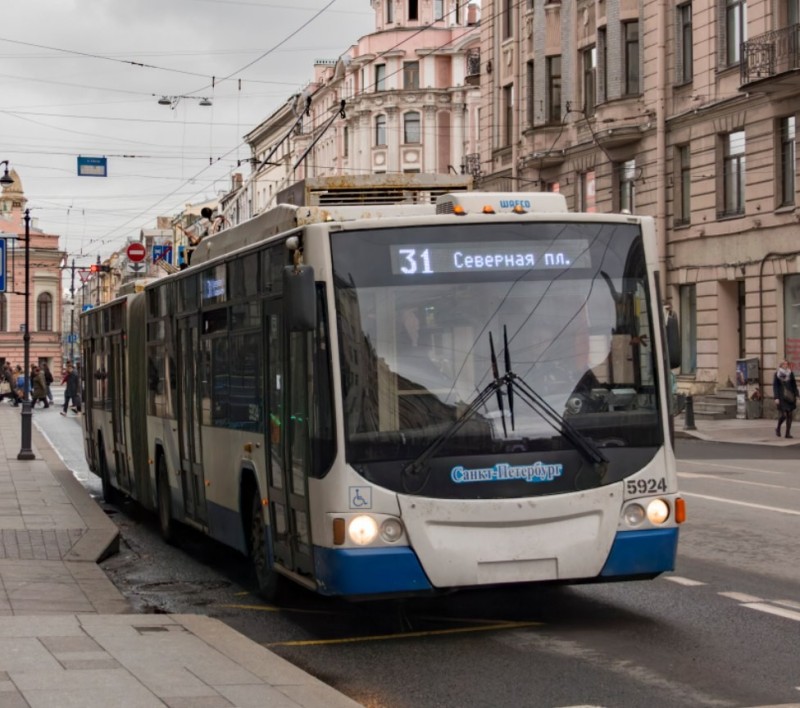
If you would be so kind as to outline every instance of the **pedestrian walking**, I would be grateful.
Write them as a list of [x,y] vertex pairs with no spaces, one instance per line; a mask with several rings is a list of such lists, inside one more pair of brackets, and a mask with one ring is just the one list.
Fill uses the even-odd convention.
[[31,409],[35,408],[37,402],[42,401],[45,409],[49,408],[49,404],[47,396],[47,386],[44,373],[39,366],[33,366],[31,374],[32,388],[32,400]]
[[54,399],[51,390],[51,385],[54,380],[54,378],[47,363],[43,363],[41,367],[44,374],[46,385],[46,390],[47,398],[50,404],[54,403]]
[[786,422],[785,438],[793,438],[791,431],[793,416],[797,404],[798,386],[790,364],[787,360],[782,360],[773,378],[773,394],[776,406],[779,412],[779,418],[776,429],[776,436],[781,437],[781,425]]
[[64,378],[62,382],[66,385],[65,392],[65,397],[61,415],[65,417],[71,400],[76,415],[81,413],[80,383],[78,375],[71,363],[67,363]]

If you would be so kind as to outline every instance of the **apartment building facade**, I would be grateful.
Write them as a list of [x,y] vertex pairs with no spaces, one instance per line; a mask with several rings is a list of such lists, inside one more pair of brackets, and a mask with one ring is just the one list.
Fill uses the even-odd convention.
[[683,334],[680,388],[698,394],[735,382],[737,359],[757,358],[762,368],[762,385],[770,387],[775,366],[785,356],[800,367],[800,213],[797,209],[796,116],[800,110],[800,37],[797,0],[704,0],[641,2],[635,0],[487,1],[482,6],[480,84],[482,133],[479,189],[561,190],[576,211],[621,211],[652,215],[658,225],[660,262],[667,276],[667,303],[679,314]]

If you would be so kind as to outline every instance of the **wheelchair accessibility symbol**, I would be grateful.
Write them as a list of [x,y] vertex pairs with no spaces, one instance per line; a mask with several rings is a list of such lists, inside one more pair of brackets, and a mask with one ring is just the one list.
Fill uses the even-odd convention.
[[350,509],[369,509],[372,507],[371,492],[371,487],[349,487],[350,505]]

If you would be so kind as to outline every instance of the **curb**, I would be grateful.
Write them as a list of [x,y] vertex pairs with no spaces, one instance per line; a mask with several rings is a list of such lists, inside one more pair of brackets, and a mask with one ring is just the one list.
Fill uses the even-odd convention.
[[32,426],[32,438],[37,451],[63,489],[68,498],[86,525],[87,530],[64,558],[65,562],[75,561],[80,562],[97,563],[118,552],[120,535],[119,530],[79,482],[65,465],[45,436],[36,426]]

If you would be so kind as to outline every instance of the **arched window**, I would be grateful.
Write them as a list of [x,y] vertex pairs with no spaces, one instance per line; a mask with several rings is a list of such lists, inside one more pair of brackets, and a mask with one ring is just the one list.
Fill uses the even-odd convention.
[[404,115],[404,143],[409,144],[409,143],[416,144],[421,143],[420,122],[420,112],[409,112]]
[[376,146],[381,146],[386,145],[386,115],[378,115],[375,120],[375,142]]
[[37,300],[37,330],[42,332],[47,331],[53,331],[53,303],[51,293],[42,293]]
[[8,313],[6,296],[4,293],[0,293],[0,331],[8,331],[8,322],[7,317]]

